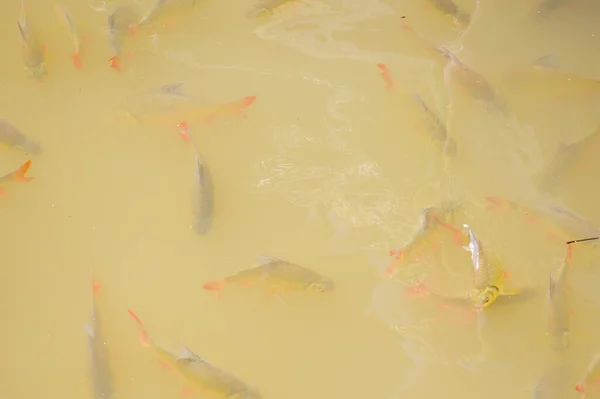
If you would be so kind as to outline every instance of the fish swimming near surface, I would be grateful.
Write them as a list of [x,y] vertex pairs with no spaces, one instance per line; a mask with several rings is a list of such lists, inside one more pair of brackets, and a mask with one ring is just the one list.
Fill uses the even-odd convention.
[[135,12],[131,6],[122,5],[116,8],[107,18],[108,34],[109,45],[112,56],[109,59],[109,64],[114,70],[121,71],[120,58],[122,51],[122,44],[126,31],[132,27],[135,22]]
[[93,294],[91,315],[89,323],[83,327],[88,336],[88,341],[90,352],[90,370],[92,379],[93,395],[93,399],[111,399],[115,398],[115,389],[109,359],[109,348],[102,333],[101,324],[97,308],[96,297],[100,289],[100,285],[96,282],[92,283]]
[[196,148],[192,144],[195,154],[195,168],[194,191],[192,209],[193,210],[192,227],[195,232],[200,235],[204,235],[208,233],[212,226],[213,218],[213,191],[212,180],[208,169],[205,163],[201,158]]
[[64,19],[72,39],[73,45],[73,52],[71,55],[74,65],[76,69],[82,69],[82,63],[80,51],[80,43],[79,34],[76,26],[71,16],[71,13],[63,6],[58,6],[58,10]]
[[0,177],[0,195],[5,194],[4,187],[8,184],[18,182],[29,182],[35,178],[25,176],[31,164],[31,160],[29,160],[16,170],[12,172]]
[[584,398],[586,394],[593,390],[597,391],[600,384],[600,353],[597,353],[592,359],[585,372],[583,376],[578,383],[575,388],[576,391],[581,393],[583,395],[580,397]]
[[411,253],[418,253],[427,245],[427,241],[430,237],[436,227],[443,227],[453,233],[455,242],[462,247],[462,233],[449,222],[453,217],[458,205],[451,202],[444,202],[438,206],[431,206],[423,209],[420,214],[419,226],[417,230],[403,247],[397,250],[390,251],[390,255],[394,257],[394,262],[387,268],[383,272],[384,277],[392,277],[401,265],[402,261]]
[[175,369],[185,377],[193,386],[191,390],[213,395],[212,397],[217,397],[223,399],[261,399],[260,394],[235,376],[218,368],[193,352],[185,346],[182,347],[181,354],[176,354],[157,345],[147,332],[139,317],[132,310],[128,310],[129,314],[141,328],[140,341],[144,346],[152,348],[155,352],[161,364],[165,367]]
[[334,292],[335,284],[332,279],[317,273],[305,267],[278,258],[267,256],[259,256],[260,264],[223,278],[218,280],[205,283],[203,287],[208,290],[214,290],[220,293],[226,285],[235,283],[248,286],[258,282],[264,282],[267,286],[271,294],[275,295],[280,292],[287,291]]
[[25,10],[25,0],[23,0],[22,3],[21,19],[17,23],[21,40],[23,47],[23,59],[27,73],[36,80],[40,80],[46,76],[47,74],[44,51],[44,47],[39,42],[28,21]]
[[11,123],[4,119],[0,119],[0,143],[9,147],[18,149],[26,153],[26,154],[37,155],[41,153],[41,149],[39,145],[26,136],[16,127]]
[[426,131],[429,136],[436,146],[446,155],[451,157],[456,155],[457,151],[457,144],[455,140],[448,135],[445,123],[440,120],[436,113],[432,111],[418,94],[414,93],[413,96],[416,102],[420,105],[427,116]]

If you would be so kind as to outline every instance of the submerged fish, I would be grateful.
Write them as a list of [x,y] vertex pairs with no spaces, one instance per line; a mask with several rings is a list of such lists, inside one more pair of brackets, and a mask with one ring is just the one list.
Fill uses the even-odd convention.
[[542,376],[534,389],[533,395],[533,399],[563,399],[567,397],[566,390],[566,367],[562,364],[558,364],[547,369]]
[[445,15],[453,17],[456,24],[463,28],[467,27],[470,22],[470,17],[468,13],[462,10],[451,0],[427,0],[429,3],[439,10]]
[[550,338],[550,343],[552,348],[557,351],[562,351],[568,348],[569,344],[569,307],[567,289],[567,269],[569,268],[571,245],[570,243],[567,248],[567,255],[558,270],[550,274],[549,279],[548,302],[549,300],[549,313],[547,329],[547,333]]
[[431,139],[440,150],[445,154],[449,156],[454,156],[457,152],[457,146],[456,141],[449,136],[444,122],[440,120],[436,113],[431,110],[418,94],[414,93],[413,97],[423,109],[427,116],[428,120],[426,131]]
[[394,251],[390,251],[390,255],[394,256],[395,260],[383,273],[385,277],[389,277],[393,275],[400,266],[402,261],[410,254],[414,252],[419,252],[425,245],[431,234],[436,227],[440,226],[450,231],[454,234],[454,239],[458,245],[462,245],[462,237],[459,230],[457,229],[449,222],[453,217],[456,210],[456,204],[449,202],[445,202],[438,206],[431,206],[422,210],[420,214],[419,226],[417,230],[403,247]]
[[93,282],[93,298],[90,322],[83,327],[88,336],[88,342],[90,350],[90,368],[92,380],[93,392],[94,399],[111,399],[115,397],[115,390],[109,360],[109,352],[107,344],[103,336],[96,303],[96,296],[100,288],[99,284]]
[[282,291],[293,291],[333,292],[335,288],[335,284],[333,280],[304,267],[278,258],[267,256],[259,256],[260,264],[256,266],[241,271],[237,273],[218,280],[206,283],[202,286],[208,290],[215,290],[220,292],[227,284],[238,283],[247,286],[257,282],[264,282],[268,287],[272,295]]
[[16,148],[26,153],[36,155],[42,152],[39,145],[26,137],[21,131],[8,121],[0,118],[0,143],[13,148]]
[[504,285],[505,273],[501,264],[492,254],[483,252],[481,244],[467,224],[463,225],[466,230],[470,239],[469,245],[463,248],[470,252],[473,266],[473,288],[468,297],[476,310],[481,310],[489,306],[497,299],[499,295],[515,295],[517,292],[508,293],[504,291]]
[[261,0],[246,14],[248,18],[255,18],[272,15],[278,8],[284,5],[295,2],[299,0]]
[[0,195],[5,193],[3,186],[10,183],[17,182],[29,182],[35,178],[27,177],[25,176],[31,164],[31,160],[29,160],[16,170],[10,173],[0,177]]
[[505,115],[507,111],[507,106],[505,100],[500,97],[485,77],[475,70],[465,64],[454,54],[444,47],[440,46],[437,48],[449,61],[447,65],[444,69],[444,79],[447,85],[450,83],[451,78],[455,79],[474,99],[484,102],[492,106]]
[[140,340],[142,344],[153,349],[162,365],[175,369],[183,375],[188,381],[194,385],[194,389],[215,395],[219,398],[226,399],[260,399],[261,397],[258,392],[251,388],[235,376],[220,369],[205,360],[186,347],[182,347],[181,354],[178,355],[157,345],[147,332],[139,317],[132,310],[128,310],[129,315],[137,322],[141,329]]
[[600,353],[597,353],[592,359],[586,370],[584,375],[578,383],[575,388],[576,391],[582,393],[582,397],[585,397],[585,394],[589,392],[592,387],[598,388],[598,386],[600,383]]
[[78,31],[69,11],[63,6],[59,6],[58,10],[62,15],[69,30],[73,43],[73,52],[71,56],[73,60],[74,66],[78,69],[82,69],[82,63],[80,51],[80,41]]
[[207,234],[212,225],[213,217],[213,191],[212,180],[209,171],[204,162],[200,157],[198,152],[193,145],[195,153],[196,174],[194,183],[195,187],[193,198],[193,216],[192,227],[197,234],[202,235]]
[[109,45],[112,55],[109,59],[109,63],[112,68],[118,71],[121,69],[120,60],[123,37],[126,32],[135,22],[135,13],[132,7],[128,6],[119,6],[109,15],[107,21]]
[[539,184],[541,189],[548,192],[555,188],[560,181],[566,179],[570,174],[573,178],[576,173],[585,173],[584,169],[587,163],[594,158],[600,145],[600,127],[584,138],[575,142],[559,144],[554,158],[542,176]]
[[25,1],[22,0],[22,6],[21,19],[17,23],[23,47],[23,58],[26,70],[31,77],[39,80],[47,75],[44,52],[44,48],[38,41],[36,36],[29,25],[26,15],[25,8]]

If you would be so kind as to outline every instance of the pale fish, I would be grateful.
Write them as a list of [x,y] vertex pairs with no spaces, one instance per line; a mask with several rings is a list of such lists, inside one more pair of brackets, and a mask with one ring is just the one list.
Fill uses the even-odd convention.
[[42,152],[39,145],[28,138],[16,127],[11,123],[4,119],[0,119],[0,143],[13,148],[16,148],[28,154],[36,155]]
[[32,77],[38,80],[44,78],[47,74],[44,52],[44,48],[39,42],[28,21],[25,10],[25,1],[23,0],[22,5],[21,19],[17,23],[21,40],[23,45],[23,59],[27,73]]
[[213,191],[212,180],[208,169],[206,165],[193,146],[195,153],[195,172],[194,191],[192,209],[192,227],[195,232],[200,235],[206,235],[211,228],[213,220]]

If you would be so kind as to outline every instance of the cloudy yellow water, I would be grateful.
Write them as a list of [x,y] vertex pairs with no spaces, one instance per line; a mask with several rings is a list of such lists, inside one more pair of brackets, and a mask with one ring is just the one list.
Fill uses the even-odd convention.
[[[0,309],[2,314],[0,398],[79,398],[92,397],[87,336],[83,329],[91,311],[90,269],[102,283],[97,303],[119,399],[178,397],[187,385],[177,372],[161,369],[151,351],[138,343],[138,328],[126,311],[133,308],[157,342],[176,351],[182,344],[261,391],[262,398],[532,398],[537,381],[559,361],[566,367],[566,392],[561,397],[579,397],[574,387],[600,346],[599,306],[600,265],[594,244],[576,246],[569,285],[572,309],[571,346],[564,356],[554,354],[546,336],[548,274],[560,266],[565,253],[564,238],[510,210],[488,211],[486,195],[537,204],[552,201],[599,225],[596,147],[581,152],[575,174],[570,168],[545,191],[538,189],[540,177],[549,167],[560,143],[573,143],[592,134],[600,124],[600,84],[584,77],[600,79],[600,6],[593,1],[569,0],[543,18],[535,14],[535,0],[455,2],[471,16],[471,25],[462,31],[423,0],[313,0],[282,7],[271,18],[248,19],[253,2],[200,0],[124,40],[120,72],[111,69],[106,20],[116,1],[63,1],[80,32],[82,69],[74,69],[69,31],[52,1],[27,0],[28,21],[44,45],[49,72],[41,85],[25,75],[17,26],[22,4],[16,0],[1,3],[0,114],[43,148],[39,156],[1,148],[0,175],[8,174],[30,158],[32,182],[7,185],[0,199],[1,274]],[[469,311],[439,306],[437,302],[408,295],[403,282],[384,280],[380,272],[390,264],[389,249],[401,247],[417,229],[420,209],[451,199],[461,204],[461,223],[469,223],[486,248],[502,258],[512,286],[526,287],[530,295],[494,303],[477,323]],[[260,254],[285,258],[334,279],[335,294],[283,293],[280,300],[266,295],[260,286],[225,291],[219,301],[202,284],[256,264]],[[210,124],[189,120],[190,134],[213,178],[215,207],[213,228],[203,237],[191,230],[195,161],[192,149],[179,135],[178,119],[187,118],[193,101],[221,104],[256,95],[244,118],[220,115]],[[440,294],[466,296],[471,286],[472,267],[469,254],[442,233],[436,253],[413,261],[412,267],[428,270],[428,285]],[[425,46],[423,39],[447,48],[484,76],[508,104],[504,115],[475,99],[456,79],[444,79],[446,60]],[[459,151],[446,158],[421,129],[424,114],[410,95],[416,92],[445,124]],[[157,93],[155,89],[178,81],[189,100]],[[560,70],[532,69],[531,61],[550,54]],[[385,63],[394,78],[394,89],[387,89],[376,64]],[[139,16],[150,10],[153,1],[130,1]],[[155,124],[151,118],[166,111],[174,113]]]

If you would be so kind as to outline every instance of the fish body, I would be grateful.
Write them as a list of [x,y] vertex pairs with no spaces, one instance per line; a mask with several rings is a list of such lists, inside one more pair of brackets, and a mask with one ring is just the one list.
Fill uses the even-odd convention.
[[212,225],[213,217],[213,189],[211,176],[205,164],[196,151],[196,162],[195,187],[195,194],[193,198],[193,218],[192,225],[193,229],[197,234],[202,235],[207,234]]
[[454,54],[440,45],[438,49],[449,61],[444,71],[444,79],[448,85],[451,78],[454,79],[474,98],[489,104],[493,106],[502,113],[506,113],[506,102],[497,94],[495,90],[483,75],[465,64]]
[[563,399],[567,397],[566,392],[566,374],[567,370],[563,364],[559,364],[551,367],[546,370],[534,388],[533,399]]
[[239,399],[261,399],[260,394],[248,386],[242,381],[233,375],[222,370],[213,365],[184,346],[181,354],[176,361],[177,370],[198,388],[216,395],[220,398]]
[[118,71],[120,70],[120,65],[119,58],[121,55],[123,38],[126,31],[129,28],[135,23],[135,13],[132,7],[123,5],[116,8],[107,18],[108,36],[109,45],[112,56],[109,59],[110,66],[114,69]]
[[426,0],[432,5],[439,10],[445,15],[453,17],[456,23],[462,27],[467,27],[470,22],[470,18],[469,14],[460,9],[452,0]]
[[597,353],[592,359],[582,378],[578,383],[575,388],[579,392],[583,394],[589,391],[591,386],[600,384],[600,353]]
[[203,288],[211,290],[221,290],[225,284],[238,283],[243,285],[247,285],[261,281],[267,284],[269,288],[275,291],[289,291],[293,290],[300,291],[333,292],[335,288],[335,284],[333,280],[325,276],[323,276],[307,268],[278,258],[266,256],[261,256],[259,265],[241,271],[235,274],[218,281],[206,283]]
[[550,338],[552,348],[557,351],[562,351],[567,349],[569,345],[568,337],[569,331],[569,307],[567,291],[567,272],[569,259],[568,256],[557,270],[549,275],[549,289],[548,293],[549,309],[549,313],[547,329],[547,333]]
[[28,154],[36,155],[42,152],[39,145],[29,139],[17,128],[12,124],[6,120],[0,118],[0,143],[10,147],[18,149]]
[[109,361],[109,352],[108,347],[101,330],[101,326],[96,303],[96,289],[94,286],[94,293],[90,321],[84,328],[88,336],[88,343],[90,351],[90,370],[91,374],[94,399],[111,399],[115,397],[115,392],[113,379]]
[[38,80],[44,78],[47,74],[44,52],[44,48],[39,42],[36,36],[29,25],[29,24],[25,11],[25,2],[23,0],[21,18],[17,23],[18,28],[23,48],[23,59],[27,73],[32,77]]
[[18,182],[27,182],[32,180],[35,178],[27,177],[25,176],[31,164],[30,160],[26,162],[16,170],[12,172],[0,177],[0,194],[4,194],[4,186],[11,183]]
[[69,30],[72,39],[73,45],[73,52],[71,55],[74,65],[78,69],[82,69],[82,63],[80,51],[80,41],[78,31],[69,11],[65,7],[60,7],[60,11],[62,15]]
[[432,111],[418,94],[414,93],[413,97],[417,103],[421,106],[428,118],[428,124],[427,131],[431,139],[440,150],[445,154],[449,156],[454,156],[457,152],[457,145],[454,139],[449,137],[445,124],[439,118],[436,113]]
[[481,244],[469,226],[465,224],[463,226],[466,230],[469,236],[470,240],[469,244],[463,248],[470,252],[473,266],[473,288],[469,296],[472,303],[478,311],[492,304],[502,292],[504,280],[504,272],[501,264],[495,259],[490,259],[489,253],[484,253],[482,249]]
[[[394,256],[395,260],[384,272],[384,277],[391,277],[400,266],[401,262],[410,254],[414,252],[419,252],[425,245],[435,227],[440,226],[457,233],[456,229],[448,222],[453,219],[454,214],[456,210],[456,204],[449,202],[445,202],[438,206],[431,206],[423,209],[420,214],[419,223],[416,231],[409,240],[403,247],[395,251],[391,251],[390,255]],[[461,239],[455,235],[455,240]]]
[[246,14],[248,18],[255,18],[272,15],[278,8],[286,4],[294,2],[299,0],[261,0]]

